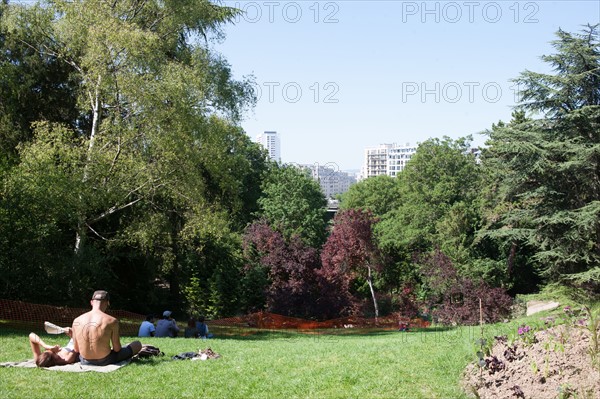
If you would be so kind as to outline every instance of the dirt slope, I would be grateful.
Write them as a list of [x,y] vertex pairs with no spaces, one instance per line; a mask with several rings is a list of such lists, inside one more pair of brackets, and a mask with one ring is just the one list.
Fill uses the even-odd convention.
[[600,371],[592,366],[590,354],[590,331],[582,326],[572,326],[568,327],[563,325],[536,332],[528,332],[520,339],[511,344],[504,338],[497,339],[487,360],[487,367],[481,370],[476,364],[469,365],[466,371],[464,383],[466,391],[482,398],[534,398],[538,399],[555,398],[573,398],[600,399]]

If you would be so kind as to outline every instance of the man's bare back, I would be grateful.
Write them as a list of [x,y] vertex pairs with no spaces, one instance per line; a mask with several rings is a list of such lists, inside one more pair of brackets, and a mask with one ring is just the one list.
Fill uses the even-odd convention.
[[100,365],[113,364],[129,358],[138,353],[141,348],[141,342],[135,341],[124,347],[121,346],[119,330],[119,324],[117,319],[105,313],[109,303],[109,294],[105,291],[96,291],[93,296],[91,302],[92,310],[79,316],[74,321],[72,326],[74,345],[75,350],[80,353],[80,361],[84,364],[91,364]]
[[99,309],[94,309],[76,318],[73,323],[73,328],[76,346],[76,351],[79,347],[79,353],[86,359],[102,359],[109,355],[111,351],[111,342],[113,350],[118,352],[121,348],[119,340],[113,338],[119,336],[118,325],[118,321],[113,317],[108,315]]

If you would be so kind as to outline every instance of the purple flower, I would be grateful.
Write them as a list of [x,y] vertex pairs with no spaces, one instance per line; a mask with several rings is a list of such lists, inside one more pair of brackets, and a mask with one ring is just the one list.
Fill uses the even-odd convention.
[[564,312],[569,313],[571,312],[571,307],[569,306],[567,306],[563,308]]
[[528,326],[523,326],[518,328],[518,334],[521,335],[525,334],[530,331],[530,327]]

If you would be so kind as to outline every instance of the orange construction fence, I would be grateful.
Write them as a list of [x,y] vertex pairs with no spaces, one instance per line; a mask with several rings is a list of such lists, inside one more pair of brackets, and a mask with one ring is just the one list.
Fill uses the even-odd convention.
[[266,312],[259,312],[243,316],[214,320],[210,322],[211,325],[226,326],[249,327],[263,329],[297,329],[301,330],[320,329],[347,328],[388,328],[397,329],[400,324],[407,325],[414,328],[424,328],[429,326],[429,322],[419,318],[411,319],[397,316],[397,315],[376,318],[365,318],[353,316],[323,321],[317,321],[285,316]]
[[[74,319],[78,316],[90,310],[90,308],[72,308],[30,303],[19,301],[0,299],[0,325],[18,329],[26,329],[32,331],[37,331],[41,329],[44,321],[49,321],[62,327],[71,326]],[[141,322],[145,320],[145,316],[128,311],[118,310],[108,310],[107,313],[120,320],[120,330],[122,335],[137,335]]]
[[[429,322],[421,319],[409,319],[396,315],[377,318],[347,317],[324,321],[317,321],[285,316],[264,312],[260,312],[247,315],[208,321],[214,326],[267,329],[292,329],[301,330],[347,328],[376,328],[397,329],[401,326],[408,326],[414,328],[424,328],[429,326]],[[0,326],[35,331],[41,329],[44,321],[48,321],[61,326],[70,326],[75,318],[81,314],[87,312],[90,308],[70,308],[0,299]],[[119,319],[121,334],[129,336],[137,335],[140,323],[146,319],[144,315],[122,310],[108,310],[107,313]]]

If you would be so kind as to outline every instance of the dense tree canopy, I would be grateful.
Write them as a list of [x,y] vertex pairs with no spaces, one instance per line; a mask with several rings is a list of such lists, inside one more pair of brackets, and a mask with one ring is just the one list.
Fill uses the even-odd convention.
[[300,237],[307,245],[319,248],[325,240],[325,215],[327,202],[318,183],[314,180],[303,170],[291,165],[280,165],[269,172],[263,187],[264,196],[259,199],[260,213],[274,229],[281,232],[288,241],[295,236]]
[[370,210],[375,216],[380,217],[395,208],[399,202],[400,198],[398,179],[385,175],[380,175],[363,180],[351,186],[347,192],[343,194],[340,209],[361,209]]
[[[19,159],[3,163],[2,218],[0,268],[7,295],[17,298],[27,294],[23,284],[59,274],[67,277],[67,287],[39,291],[38,296],[63,297],[86,298],[89,291],[100,285],[118,291],[114,299],[140,304],[155,281],[170,289],[167,297],[155,300],[179,302],[188,279],[202,276],[205,299],[199,300],[216,313],[234,312],[227,290],[236,302],[236,289],[224,289],[238,279],[240,263],[236,260],[240,240],[234,235],[253,218],[267,164],[263,153],[237,125],[241,114],[255,101],[249,82],[233,80],[228,63],[212,51],[202,38],[221,37],[221,27],[235,16],[236,10],[206,1],[94,1],[73,2],[60,0],[33,6],[2,5],[0,72],[3,76],[0,127],[4,159]],[[35,254],[36,267],[30,266],[31,254]]]
[[215,317],[260,310],[320,319],[359,313],[378,315],[400,310],[404,315],[433,314],[444,322],[472,322],[473,304],[482,297],[488,321],[505,315],[510,302],[503,289],[517,293],[535,289],[541,279],[584,284],[597,289],[600,278],[600,54],[598,26],[587,26],[581,35],[558,31],[554,54],[542,57],[554,69],[552,73],[524,72],[516,79],[523,97],[510,122],[492,125],[481,159],[471,147],[471,138],[425,140],[397,178],[382,176],[361,181],[342,197],[341,208],[328,231],[324,196],[317,182],[297,167],[269,162],[264,151],[239,127],[243,113],[256,102],[250,78],[234,79],[230,65],[208,44],[223,37],[223,28],[239,11],[207,0],[81,0],[50,0],[28,6],[0,1],[0,295],[5,298],[80,306],[97,287],[113,291],[113,306],[144,312],[167,308]]
[[410,251],[428,251],[438,244],[453,258],[463,262],[474,231],[476,216],[472,205],[476,198],[480,182],[478,167],[475,156],[471,151],[470,138],[454,140],[447,138],[441,139],[431,139],[419,145],[416,153],[399,177],[398,206],[386,214],[377,228],[378,237],[383,247],[394,248],[406,248]]
[[529,119],[522,114],[511,123],[496,126],[490,132],[489,149],[484,153],[483,164],[494,170],[495,194],[494,210],[488,214],[488,227],[484,235],[505,243],[505,250],[510,248],[509,259],[519,253],[530,253],[529,262],[551,281],[566,279],[582,282],[598,282],[600,277],[600,105],[600,46],[597,26],[587,26],[580,35],[559,31],[553,45],[557,53],[542,57],[554,70],[553,74],[524,71],[516,81],[521,89],[520,109],[532,113]]
[[81,119],[75,107],[77,86],[74,80],[70,79],[71,67],[56,57],[41,52],[29,44],[33,42],[48,46],[53,38],[44,35],[41,30],[29,28],[23,29],[9,29],[10,25],[6,23],[14,9],[3,3],[0,7],[0,43],[0,157],[15,162],[17,157],[17,146],[21,143],[30,141],[33,137],[33,128],[32,123],[42,120],[62,123],[74,127],[78,124],[84,124],[85,120]]

